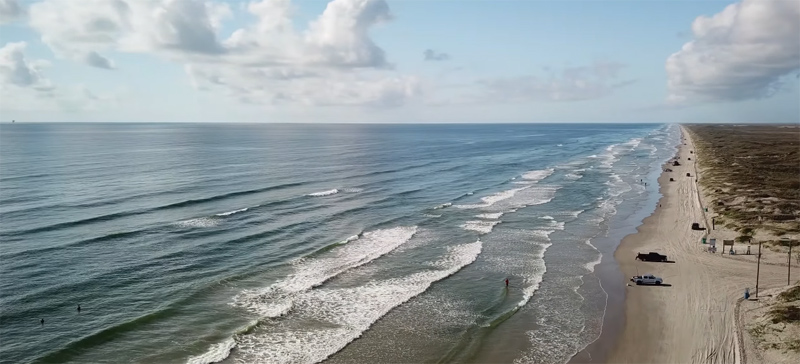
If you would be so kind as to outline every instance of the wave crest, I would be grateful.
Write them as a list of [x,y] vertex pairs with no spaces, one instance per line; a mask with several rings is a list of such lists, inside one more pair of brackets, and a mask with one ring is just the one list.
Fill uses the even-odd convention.
[[332,189],[330,190],[316,192],[308,194],[305,196],[316,197],[321,197],[333,195],[339,193],[339,189]]

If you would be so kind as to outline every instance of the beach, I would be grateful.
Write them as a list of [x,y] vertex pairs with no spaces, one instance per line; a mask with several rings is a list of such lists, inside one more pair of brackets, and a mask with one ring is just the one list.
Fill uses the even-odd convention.
[[[624,238],[614,254],[627,281],[633,275],[653,274],[664,279],[662,286],[639,286],[629,283],[625,288],[624,324],[618,339],[606,361],[612,363],[748,363],[769,362],[757,355],[740,318],[742,305],[749,305],[751,301],[743,301],[745,288],[755,295],[757,265],[751,260],[730,259],[727,255],[709,253],[701,240],[705,237],[719,237],[717,249],[722,250],[722,238],[730,239],[737,233],[720,226],[711,231],[710,217],[703,202],[708,197],[702,195],[697,183],[697,156],[694,152],[694,144],[690,133],[682,126],[683,141],[676,156],[681,165],[666,164],[663,168],[673,170],[662,173],[658,180],[662,196],[654,213],[645,219],[635,233]],[[786,266],[773,264],[761,264],[759,286],[760,291],[783,287],[787,284]],[[636,254],[652,251],[667,255],[669,262],[663,263],[636,261]],[[739,254],[743,254],[748,245],[737,242],[735,248]],[[690,228],[694,222],[710,230],[694,230]],[[755,255],[759,245],[753,244],[750,248]]]

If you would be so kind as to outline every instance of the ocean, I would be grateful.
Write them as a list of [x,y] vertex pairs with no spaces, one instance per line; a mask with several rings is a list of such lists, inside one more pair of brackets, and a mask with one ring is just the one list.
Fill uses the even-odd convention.
[[614,233],[654,207],[658,194],[656,179],[662,164],[674,155],[681,134],[677,125],[627,124],[370,125],[210,124],[6,124],[0,128],[0,363],[329,363],[380,362],[435,363],[495,361],[521,363],[563,363],[596,339],[601,332],[608,294],[595,270],[600,265],[613,265]]

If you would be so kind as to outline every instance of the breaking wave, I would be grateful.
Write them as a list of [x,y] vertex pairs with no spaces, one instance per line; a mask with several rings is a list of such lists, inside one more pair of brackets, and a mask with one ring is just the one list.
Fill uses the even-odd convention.
[[339,193],[339,189],[332,189],[330,190],[316,192],[308,194],[305,196],[316,197],[321,197],[333,195]]

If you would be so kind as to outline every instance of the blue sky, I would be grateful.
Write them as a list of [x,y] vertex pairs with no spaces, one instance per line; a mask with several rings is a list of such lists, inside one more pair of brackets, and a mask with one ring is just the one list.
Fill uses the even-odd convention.
[[420,1],[344,0],[326,1],[276,0],[254,1],[134,0],[0,0],[0,118],[32,121],[226,121],[265,122],[800,122],[800,41],[800,2],[793,0],[681,1],[630,0],[626,1]]

